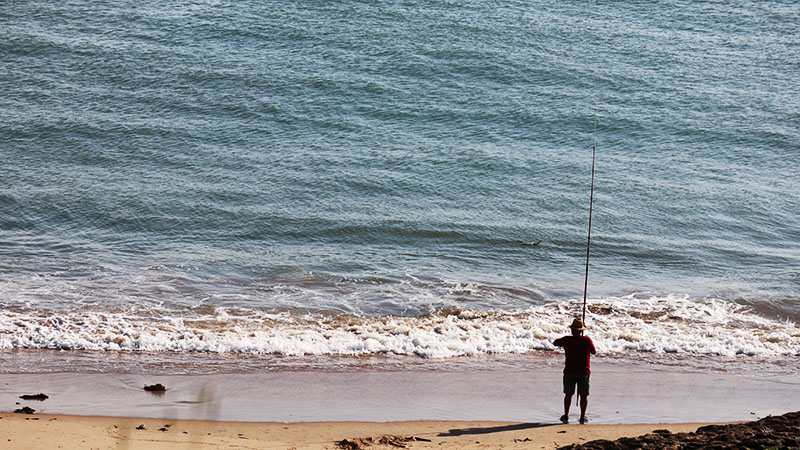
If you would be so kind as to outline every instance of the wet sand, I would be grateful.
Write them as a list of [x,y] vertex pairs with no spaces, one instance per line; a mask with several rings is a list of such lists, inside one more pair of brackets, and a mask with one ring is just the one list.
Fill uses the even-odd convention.
[[[124,373],[82,373],[0,374],[0,412],[10,412],[22,406],[32,407],[40,414],[48,414],[255,422],[308,422],[351,421],[384,422],[427,420],[473,421],[498,421],[522,423],[556,423],[562,411],[561,374],[558,365],[545,365],[531,370],[508,366],[484,370],[367,370],[342,372],[318,370],[263,373],[226,373],[207,375],[151,375]],[[794,374],[761,375],[740,373],[735,371],[700,370],[654,365],[634,365],[620,361],[598,358],[592,381],[589,416],[593,424],[668,423],[715,423],[745,421],[796,410],[800,381]],[[168,390],[161,395],[144,391],[144,384],[164,383]],[[21,400],[19,396],[43,392],[50,396],[43,402]]]

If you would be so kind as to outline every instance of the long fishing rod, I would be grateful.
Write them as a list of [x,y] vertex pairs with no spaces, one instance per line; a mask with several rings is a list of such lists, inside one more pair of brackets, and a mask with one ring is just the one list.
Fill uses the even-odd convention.
[[593,191],[595,168],[596,140],[596,119],[595,117],[594,126],[593,144],[592,153],[592,162],[591,183],[590,198],[589,219],[587,241],[585,273],[584,295],[583,302],[582,320],[585,324],[588,280],[591,234],[593,197]]

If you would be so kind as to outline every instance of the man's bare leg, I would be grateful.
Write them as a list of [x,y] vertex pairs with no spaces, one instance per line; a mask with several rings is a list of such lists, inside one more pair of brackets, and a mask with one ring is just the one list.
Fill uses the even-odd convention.
[[580,400],[580,403],[581,413],[579,422],[582,423],[586,422],[586,416],[585,418],[586,411],[588,404],[588,397],[586,396],[579,396]]
[[573,395],[565,395],[564,400],[564,415],[559,419],[564,423],[568,423],[568,418],[572,399]]

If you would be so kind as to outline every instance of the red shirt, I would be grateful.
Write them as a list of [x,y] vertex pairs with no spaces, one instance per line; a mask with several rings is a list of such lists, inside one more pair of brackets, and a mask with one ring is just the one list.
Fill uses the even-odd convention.
[[564,373],[576,375],[588,375],[591,373],[590,368],[590,354],[595,354],[596,350],[592,341],[588,336],[578,336],[570,335],[558,339],[553,342],[554,345],[564,347],[566,359]]

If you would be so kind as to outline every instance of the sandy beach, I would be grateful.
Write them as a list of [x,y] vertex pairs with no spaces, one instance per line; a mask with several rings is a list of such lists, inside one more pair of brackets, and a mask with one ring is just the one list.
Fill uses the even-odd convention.
[[[528,449],[554,449],[560,446],[600,439],[612,439],[649,433],[657,429],[667,429],[673,432],[695,431],[700,424],[574,425],[469,421],[416,421],[383,423],[361,422],[265,423],[199,421],[138,418],[10,414],[0,414],[0,448],[29,449],[55,448],[68,449],[178,449],[182,448],[295,449],[327,449],[348,448],[344,440],[363,447],[396,448],[403,446],[416,449],[436,448],[441,449],[503,448]],[[386,444],[379,444],[382,437]]]
[[[476,370],[475,365],[442,365],[438,370],[397,370],[323,371],[281,371],[269,373],[225,373],[205,375],[52,372],[54,373],[0,373],[0,448],[20,449],[59,448],[142,448],[241,448],[320,449],[381,447],[434,448],[496,448],[549,449],[596,440],[638,436],[664,429],[674,433],[695,431],[700,425],[743,422],[796,410],[797,381],[791,374],[756,375],[733,370],[700,371],[684,366],[654,366],[599,358],[590,404],[588,425],[558,423],[561,403],[559,359],[529,357],[532,366],[493,364],[488,360],[477,360],[488,369]],[[144,391],[145,384],[163,383],[168,389],[160,394]],[[43,402],[20,397],[40,392],[48,396]],[[34,415],[11,412],[24,406],[35,410]]]

